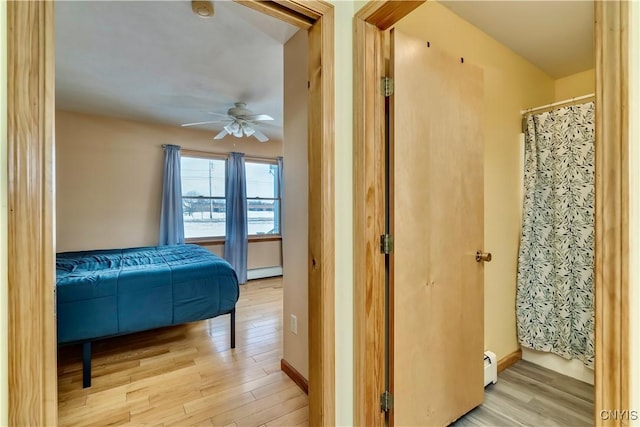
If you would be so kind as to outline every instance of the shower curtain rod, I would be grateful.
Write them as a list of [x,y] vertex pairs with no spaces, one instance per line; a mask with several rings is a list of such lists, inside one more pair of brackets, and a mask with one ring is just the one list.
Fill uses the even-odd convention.
[[519,111],[521,115],[522,115],[539,110],[548,108],[565,104],[589,98],[594,97],[595,93],[592,93],[587,95],[576,97],[569,99],[552,103],[538,107],[528,109]]

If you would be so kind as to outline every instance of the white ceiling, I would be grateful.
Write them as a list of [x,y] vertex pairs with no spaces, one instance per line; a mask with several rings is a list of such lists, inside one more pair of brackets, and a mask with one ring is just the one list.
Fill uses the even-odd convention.
[[[200,18],[192,12],[190,1],[62,1],[55,4],[56,33],[56,105],[59,109],[173,125],[216,119],[206,111],[224,113],[238,101],[246,102],[252,112],[271,115],[275,120],[262,131],[272,138],[282,138],[283,92],[283,44],[297,31],[295,27],[230,1],[215,1],[215,15],[211,18]],[[197,127],[214,131],[222,129],[221,123]]]
[[527,60],[540,68],[550,76],[556,79],[589,69],[594,67],[593,45],[594,33],[594,0],[584,0],[562,1],[557,0],[463,1],[447,0],[441,3],[459,16],[477,27]]

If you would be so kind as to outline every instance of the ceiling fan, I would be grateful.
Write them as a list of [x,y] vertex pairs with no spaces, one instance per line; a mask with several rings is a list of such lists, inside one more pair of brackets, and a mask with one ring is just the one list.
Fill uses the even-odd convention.
[[222,131],[215,136],[214,139],[221,139],[228,134],[239,138],[244,136],[248,137],[253,136],[261,142],[265,142],[269,140],[267,136],[253,126],[258,125],[262,125],[261,121],[270,121],[274,120],[271,116],[264,114],[255,114],[246,108],[246,104],[241,102],[236,102],[234,107],[230,108],[226,114],[222,114],[213,112],[208,113],[214,115],[224,117],[224,118],[216,120],[183,124],[180,126],[184,127],[215,123],[226,123]]

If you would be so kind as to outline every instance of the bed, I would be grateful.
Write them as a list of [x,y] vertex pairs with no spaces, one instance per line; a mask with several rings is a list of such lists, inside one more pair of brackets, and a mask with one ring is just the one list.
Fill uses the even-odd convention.
[[239,289],[236,273],[228,262],[197,245],[184,244],[150,247],[58,253],[56,259],[57,344],[82,343],[83,359],[83,388],[91,385],[91,344],[92,340],[206,319],[230,313],[231,348],[235,348],[235,306],[239,296]]

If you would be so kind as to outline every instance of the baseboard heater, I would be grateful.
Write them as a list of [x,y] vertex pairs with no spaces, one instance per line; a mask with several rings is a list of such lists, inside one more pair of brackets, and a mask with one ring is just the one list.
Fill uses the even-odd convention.
[[247,279],[250,280],[266,278],[273,277],[282,276],[283,272],[282,266],[277,266],[273,267],[267,267],[263,268],[251,269],[247,271]]
[[484,385],[485,387],[490,384],[495,384],[497,381],[497,359],[496,354],[490,351],[486,351],[484,354]]

